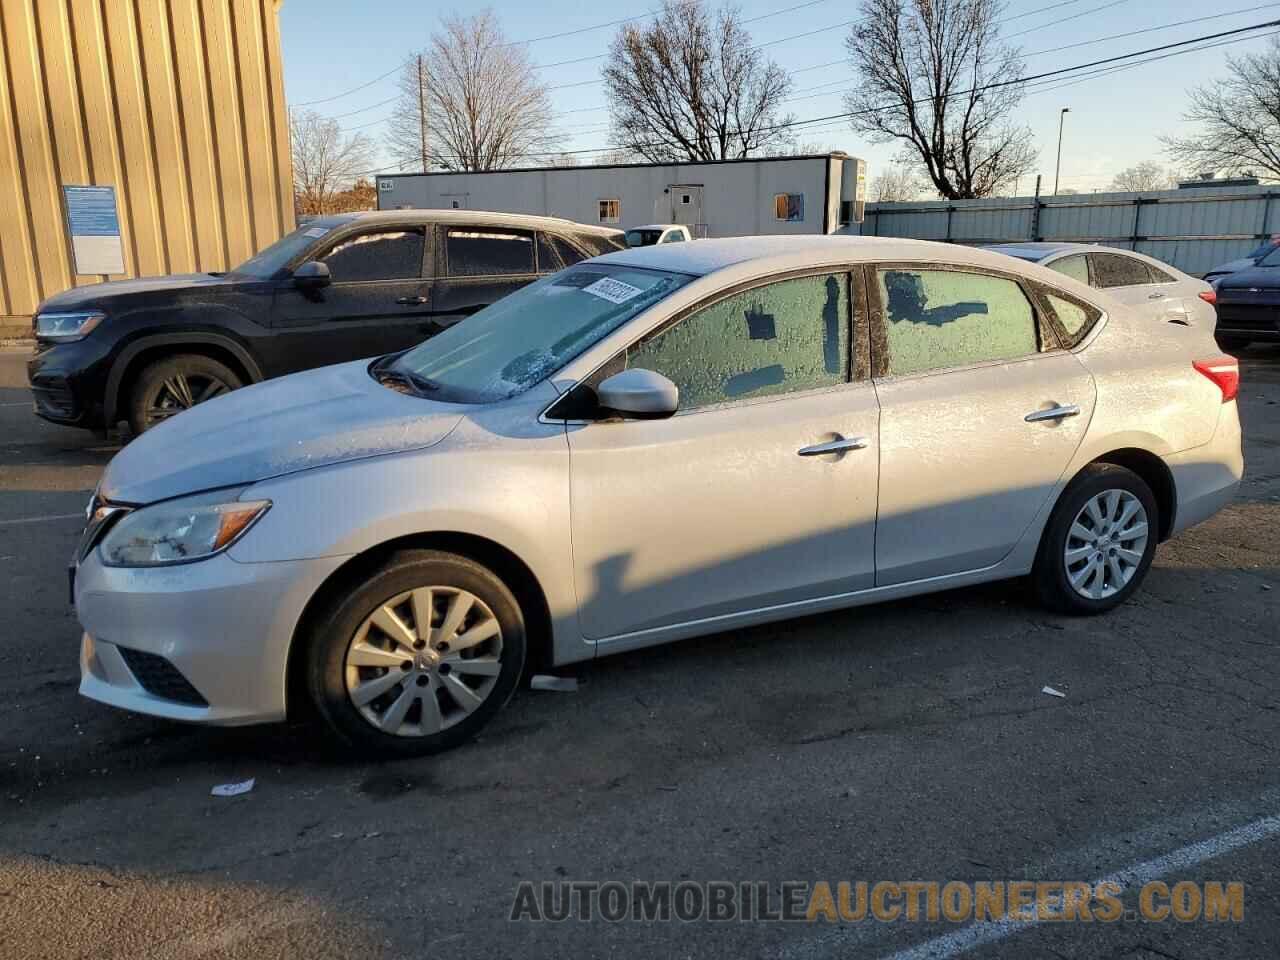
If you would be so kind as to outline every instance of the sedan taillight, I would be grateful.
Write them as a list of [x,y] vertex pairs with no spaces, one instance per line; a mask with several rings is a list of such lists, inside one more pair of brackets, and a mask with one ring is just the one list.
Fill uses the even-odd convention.
[[1217,299],[1217,294],[1215,289],[1211,289],[1207,291],[1201,291],[1198,295],[1200,299],[1211,305],[1216,305]]
[[1193,362],[1193,367],[1199,372],[1217,385],[1222,392],[1222,403],[1235,399],[1238,395],[1239,383],[1239,367],[1237,358],[1226,355]]

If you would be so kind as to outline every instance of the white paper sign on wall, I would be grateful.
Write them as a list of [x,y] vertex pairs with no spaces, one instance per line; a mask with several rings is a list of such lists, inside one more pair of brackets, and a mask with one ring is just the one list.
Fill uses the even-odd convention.
[[78,186],[64,185],[63,190],[67,224],[73,255],[75,273],[79,275],[97,275],[120,274],[125,272],[121,234],[114,186]]

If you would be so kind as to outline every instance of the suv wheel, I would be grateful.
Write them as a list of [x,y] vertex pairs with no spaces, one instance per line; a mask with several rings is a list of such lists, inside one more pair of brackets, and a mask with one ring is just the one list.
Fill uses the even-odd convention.
[[225,365],[208,357],[193,354],[172,356],[151,364],[144,368],[134,385],[131,396],[129,422],[135,436],[160,422],[197,404],[243,386],[241,379]]
[[1063,613],[1088,615],[1106,612],[1122,603],[1142,584],[1154,556],[1159,526],[1158,508],[1149,486],[1135,473],[1119,465],[1100,463],[1089,465],[1067,486],[1053,512],[1043,534],[1032,578],[1038,598],[1045,606]]
[[500,579],[482,565],[459,555],[429,550],[405,550],[397,553],[356,585],[346,585],[314,622],[318,624],[307,648],[306,678],[311,700],[323,720],[344,744],[362,753],[409,756],[441,752],[470,739],[507,701],[514,691],[524,665],[526,649],[524,620],[517,600]]

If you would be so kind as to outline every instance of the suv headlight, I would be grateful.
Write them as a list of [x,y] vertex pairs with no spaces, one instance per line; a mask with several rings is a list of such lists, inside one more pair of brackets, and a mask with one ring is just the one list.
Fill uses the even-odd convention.
[[236,497],[242,490],[220,490],[153,505],[130,512],[117,522],[105,536],[100,546],[102,561],[109,566],[132,567],[164,566],[201,560],[223,551],[236,542],[272,504],[266,500],[239,502]]
[[38,339],[62,342],[70,342],[83,339],[105,319],[105,314],[99,311],[76,311],[72,312],[50,312],[37,314],[34,321],[34,332]]

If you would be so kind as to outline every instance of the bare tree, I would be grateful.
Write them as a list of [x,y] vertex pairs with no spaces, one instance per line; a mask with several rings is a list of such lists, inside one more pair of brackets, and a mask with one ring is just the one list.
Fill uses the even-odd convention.
[[948,199],[986,197],[1032,171],[1037,157],[1029,129],[1015,125],[1010,119],[1022,96],[1023,67],[1016,50],[1000,43],[997,21],[1000,0],[862,0],[860,20],[846,39],[846,48],[859,85],[845,96],[853,129],[876,143],[899,143],[903,160],[920,162],[938,193]]
[[886,168],[871,180],[869,187],[869,199],[874,202],[899,202],[916,200],[931,192],[929,186],[917,172],[905,164],[896,164]]
[[1190,91],[1190,106],[1182,119],[1195,125],[1194,133],[1186,138],[1169,137],[1161,139],[1171,159],[1183,169],[1191,171],[1218,171],[1231,175],[1240,175],[1250,171],[1264,179],[1280,179],[1280,39],[1273,37],[1265,52],[1227,58],[1228,76]]
[[1109,189],[1115,191],[1138,192],[1176,188],[1177,180],[1164,166],[1152,161],[1145,161],[1117,173]]
[[507,42],[493,13],[487,10],[468,17],[453,15],[443,18],[440,30],[431,37],[427,48],[406,62],[400,81],[400,94],[386,139],[387,149],[399,163],[456,170],[489,170],[507,167],[555,148],[550,97],[524,46]]
[[325,118],[311,111],[290,111],[291,151],[295,192],[295,205],[298,213],[317,214],[335,211],[336,197],[372,166],[373,143],[364,134],[344,135],[336,120]]
[[791,86],[790,76],[754,46],[735,9],[727,6],[712,14],[704,0],[665,0],[662,9],[651,22],[624,24],[612,43],[602,75],[611,113],[612,139],[618,146],[651,162],[680,160],[701,161],[744,157],[765,152],[788,141],[791,116],[782,116],[782,102]]

